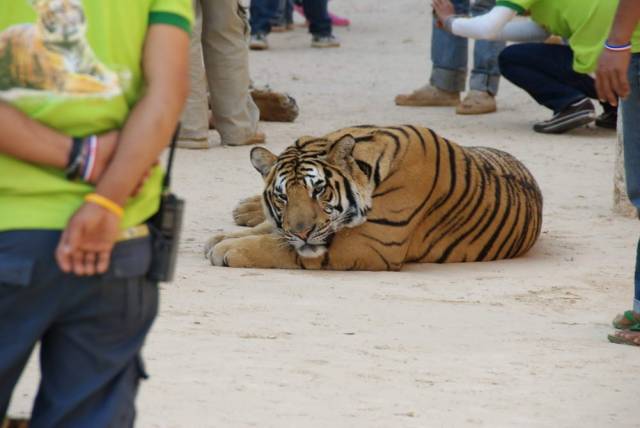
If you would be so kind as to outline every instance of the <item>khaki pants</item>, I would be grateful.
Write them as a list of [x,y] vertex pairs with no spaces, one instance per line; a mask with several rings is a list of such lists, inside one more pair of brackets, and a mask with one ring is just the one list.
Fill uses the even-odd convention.
[[238,0],[193,0],[196,13],[196,21],[190,43],[190,69],[191,89],[181,120],[182,124],[181,139],[206,139],[208,135],[208,117],[207,86],[210,93],[210,102],[217,130],[220,134],[222,144],[231,145],[240,144],[256,134],[259,111],[249,93],[250,80],[248,66],[248,44],[249,26],[246,15]]

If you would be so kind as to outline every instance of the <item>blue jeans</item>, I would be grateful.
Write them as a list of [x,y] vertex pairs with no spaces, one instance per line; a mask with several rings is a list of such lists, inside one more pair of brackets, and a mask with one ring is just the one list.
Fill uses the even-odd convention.
[[[431,85],[445,91],[454,92],[464,91],[467,71],[468,53],[468,39],[456,36],[436,27],[434,18],[432,29],[431,58],[433,65],[430,81]],[[475,42],[474,57],[474,63],[469,82],[470,89],[488,92],[495,95],[498,90],[500,73],[497,58],[506,43],[491,41],[479,40]],[[473,16],[481,15],[489,11],[495,4],[495,0],[477,0],[474,5],[470,6],[470,0],[453,0],[456,13],[467,15],[470,11]]]
[[268,34],[271,30],[271,25],[279,19],[280,0],[251,0],[250,7],[250,19],[251,33],[252,35],[259,34]]
[[[278,21],[280,8],[280,0],[251,0],[250,11],[251,34],[268,34],[271,30],[272,23]],[[332,34],[332,26],[330,17],[328,13],[328,0],[303,0],[303,6],[306,19],[309,21],[309,32],[315,36],[328,36]]]
[[597,99],[594,79],[586,74],[579,73],[573,70],[573,52],[569,46],[538,43],[525,43],[512,45],[504,49],[499,56],[500,71],[504,77],[530,94],[538,103],[547,107],[557,113],[563,110],[573,103],[587,97]]
[[[640,54],[633,54],[631,63],[629,68],[628,75],[631,88],[631,94],[621,103],[623,119],[624,159],[627,192],[631,201],[636,208],[640,211],[640,95]],[[636,259],[634,305],[633,307],[634,311],[640,313],[640,241],[636,253]]]
[[151,254],[150,237],[119,242],[113,250],[109,272],[99,276],[79,277],[61,272],[54,259],[54,251],[60,237],[60,231],[13,231],[0,233],[0,422],[6,414],[12,392],[36,343],[40,342],[41,381],[31,416],[31,428],[56,427],[132,427],[135,418],[134,400],[140,378],[145,376],[140,353],[145,337],[156,315],[158,306],[158,287],[144,278],[149,265]]

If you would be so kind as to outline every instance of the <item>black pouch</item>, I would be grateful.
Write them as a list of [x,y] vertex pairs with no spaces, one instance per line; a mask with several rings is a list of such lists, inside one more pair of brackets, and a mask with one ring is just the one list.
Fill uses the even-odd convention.
[[181,228],[185,204],[184,200],[179,198],[174,194],[170,192],[170,180],[175,146],[179,130],[178,126],[171,143],[166,174],[163,183],[163,191],[159,209],[155,215],[149,219],[148,224],[152,238],[152,256],[150,268],[147,275],[148,279],[154,282],[171,282],[174,276],[177,259]]

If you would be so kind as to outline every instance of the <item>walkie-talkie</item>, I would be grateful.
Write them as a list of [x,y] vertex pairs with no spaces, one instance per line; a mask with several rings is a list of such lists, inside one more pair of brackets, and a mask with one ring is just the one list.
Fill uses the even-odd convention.
[[147,277],[153,282],[171,282],[174,276],[177,259],[185,202],[170,191],[171,173],[175,149],[180,127],[179,124],[173,136],[168,159],[166,173],[162,185],[162,192],[160,206],[156,214],[147,221],[152,231],[153,245],[151,265]]

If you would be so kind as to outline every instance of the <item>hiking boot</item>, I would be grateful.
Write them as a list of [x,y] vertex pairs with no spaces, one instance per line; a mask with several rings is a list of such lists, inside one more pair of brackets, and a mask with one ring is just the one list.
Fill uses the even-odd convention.
[[581,126],[586,125],[594,121],[595,117],[595,110],[593,104],[587,97],[570,105],[563,110],[557,113],[549,120],[534,124],[533,129],[535,132],[552,134],[560,134]]
[[237,143],[231,143],[223,142],[223,145],[228,146],[243,146],[248,145],[261,144],[265,143],[266,139],[266,137],[264,133],[260,132],[256,132],[252,137],[250,137],[244,141]]
[[266,34],[262,33],[257,33],[250,36],[250,42],[249,46],[251,50],[265,50],[269,48]]
[[606,111],[597,117],[595,121],[595,125],[599,127],[613,130],[617,130],[617,110],[612,110],[610,111]]
[[486,91],[470,90],[466,96],[456,108],[456,114],[469,115],[483,114],[495,112],[497,110],[495,97]]
[[251,96],[260,111],[260,120],[264,121],[287,122],[293,122],[297,117],[299,113],[299,109],[295,99],[285,93],[274,92],[267,87],[258,89],[255,88],[251,90]]
[[395,97],[395,101],[396,105],[405,106],[456,106],[460,103],[459,92],[450,92],[441,90],[428,84],[417,89],[410,94],[401,94]]
[[336,37],[332,35],[326,36],[318,36],[314,35],[312,38],[311,47],[318,48],[329,48],[340,47],[340,43]]

